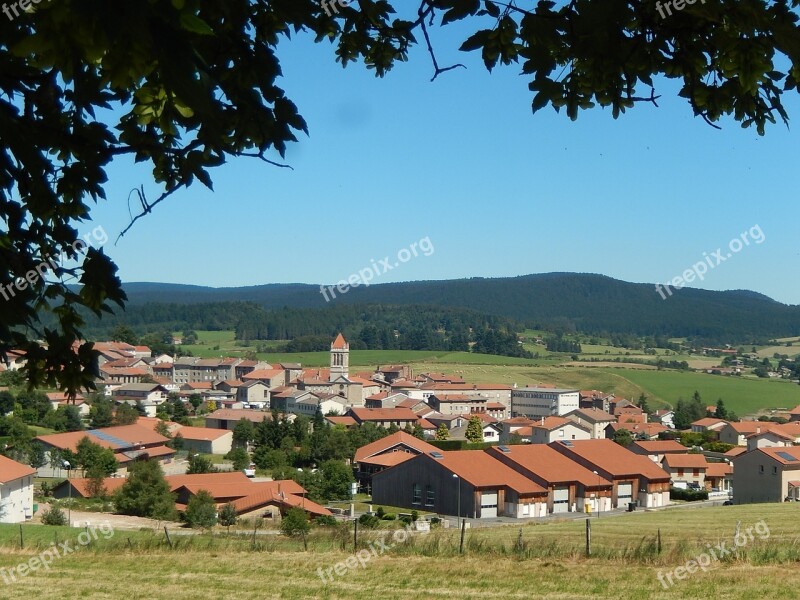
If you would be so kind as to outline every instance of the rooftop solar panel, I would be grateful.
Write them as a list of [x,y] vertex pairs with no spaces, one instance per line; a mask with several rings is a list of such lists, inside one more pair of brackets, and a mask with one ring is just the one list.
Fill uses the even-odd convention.
[[780,457],[789,462],[796,462],[798,459],[794,456],[786,452],[780,451],[775,453],[777,454],[776,455]]

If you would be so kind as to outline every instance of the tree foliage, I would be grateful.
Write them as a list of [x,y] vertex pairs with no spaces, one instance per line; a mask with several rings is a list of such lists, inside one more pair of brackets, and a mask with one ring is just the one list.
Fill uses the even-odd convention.
[[[582,109],[607,106],[615,118],[641,101],[656,103],[656,89],[665,78],[680,80],[678,92],[695,114],[712,123],[728,115],[763,134],[766,124],[787,118],[781,95],[797,90],[800,37],[793,0],[695,3],[665,17],[655,2],[577,0],[567,3],[540,1],[530,8],[479,0],[421,0],[417,5],[361,0],[328,12],[318,3],[293,0],[211,2],[154,0],[147,2],[74,3],[60,2],[37,3],[13,19],[0,19],[2,91],[0,109],[0,217],[6,226],[0,237],[0,284],[8,297],[0,317],[0,356],[15,347],[27,352],[26,375],[31,386],[76,390],[94,385],[97,353],[82,333],[84,310],[99,316],[126,301],[115,266],[102,249],[83,240],[92,202],[105,199],[109,164],[121,156],[149,165],[153,180],[131,194],[138,208],[131,225],[177,191],[199,182],[212,189],[210,171],[236,156],[251,156],[274,164],[308,126],[277,81],[281,73],[280,51],[294,33],[309,32],[317,42],[335,43],[336,60],[345,66],[359,61],[381,78],[423,38],[429,47],[434,78],[454,67],[438,64],[427,28],[460,22],[461,51],[478,53],[487,68],[516,64],[531,90],[533,112],[549,106],[575,120]],[[43,327],[44,312],[55,325]],[[94,234],[98,246],[109,239]]]
[[469,419],[465,436],[465,438],[471,443],[479,443],[483,442],[483,426],[479,417],[474,416]]
[[130,468],[128,477],[125,482],[114,494],[114,500],[117,510],[123,514],[167,520],[174,520],[177,515],[175,508],[175,497],[170,491],[169,486],[158,463],[152,460],[136,461]]
[[201,489],[189,499],[184,515],[187,523],[190,527],[195,528],[209,529],[215,525],[217,521],[217,514],[214,499],[208,491]]

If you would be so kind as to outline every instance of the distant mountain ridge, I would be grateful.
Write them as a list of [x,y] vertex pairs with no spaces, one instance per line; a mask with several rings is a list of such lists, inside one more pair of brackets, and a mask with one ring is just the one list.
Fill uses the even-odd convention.
[[[652,284],[626,282],[602,275],[577,273],[547,273],[501,278],[484,278],[388,283],[355,288],[337,296],[330,304],[428,305],[471,309],[487,314],[513,318],[532,325],[567,324],[587,333],[603,332],[720,338],[770,337],[800,335],[800,306],[782,304],[762,294],[748,290],[712,291],[688,288],[673,291],[673,295],[663,300]],[[123,285],[132,307],[148,303],[196,304],[201,303],[250,302],[266,308],[321,308],[328,306],[321,294],[319,285],[291,283],[229,288],[217,288],[189,285],[142,282],[133,282]]]

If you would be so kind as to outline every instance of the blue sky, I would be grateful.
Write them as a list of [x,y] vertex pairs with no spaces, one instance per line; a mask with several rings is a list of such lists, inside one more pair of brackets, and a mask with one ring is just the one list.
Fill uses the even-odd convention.
[[[410,60],[381,80],[357,63],[341,69],[329,44],[316,45],[302,36],[280,45],[284,87],[308,123],[310,134],[289,150],[286,160],[295,170],[280,169],[249,159],[236,159],[212,173],[216,190],[212,193],[199,186],[173,196],[114,246],[113,240],[128,222],[127,192],[143,184],[151,199],[159,194],[146,169],[120,161],[109,170],[108,200],[94,210],[94,225],[102,225],[112,239],[104,248],[119,264],[122,281],[156,281],[217,286],[253,285],[277,282],[335,283],[387,256],[427,237],[435,249],[431,256],[418,256],[377,278],[373,282],[503,276],[556,271],[593,272],[635,282],[667,282],[756,224],[764,234],[763,243],[746,246],[691,285],[708,289],[752,289],[786,303],[799,304],[796,181],[797,143],[784,125],[772,126],[764,137],[730,119],[719,132],[693,116],[687,103],[675,95],[675,82],[657,81],[660,109],[643,103],[616,120],[603,108],[582,113],[576,123],[548,108],[531,115],[531,95],[518,67],[499,67],[490,75],[475,55],[459,53],[456,31],[436,31],[433,38],[441,65],[462,61],[468,68],[451,71],[430,82],[433,69],[424,47],[413,49]],[[785,98],[790,114],[800,119],[797,99]]]

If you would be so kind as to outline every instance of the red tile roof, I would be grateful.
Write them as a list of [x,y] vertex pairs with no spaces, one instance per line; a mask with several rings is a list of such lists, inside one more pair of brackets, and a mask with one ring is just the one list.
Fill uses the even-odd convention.
[[489,448],[487,452],[491,455],[506,463],[511,461],[545,481],[550,485],[571,482],[577,482],[588,487],[606,487],[612,485],[609,481],[575,462],[548,445],[540,444],[526,445],[512,445],[504,446],[505,452],[498,447]]
[[579,458],[617,478],[633,475],[641,475],[650,480],[669,480],[669,474],[661,468],[648,457],[636,454],[630,451],[609,439],[595,439],[591,440],[576,440],[565,443],[561,442],[553,442],[549,445],[563,454]]
[[358,424],[352,417],[346,416],[326,416],[325,419],[334,425],[340,424],[346,426],[354,426]]
[[181,426],[176,433],[180,433],[183,438],[187,440],[200,441],[209,441],[216,440],[227,435],[232,435],[232,431],[224,429],[201,427]]
[[17,462],[4,456],[0,455],[0,484],[4,485],[8,483],[27,476],[34,475],[36,470],[29,466]]
[[475,487],[482,488],[507,487],[514,490],[522,495],[540,495],[548,493],[543,487],[507,466],[485,452],[471,450],[449,451],[438,451],[442,458],[435,458],[428,454],[422,455],[427,460],[433,460]]
[[666,454],[662,461],[662,464],[666,464],[671,469],[681,468],[686,469],[703,469],[707,468],[708,464],[704,455],[700,454],[690,454]]
[[684,453],[688,452],[688,448],[673,440],[659,440],[655,441],[638,441],[633,443],[634,446],[637,446],[646,452],[654,454],[659,453]]
[[412,410],[405,408],[372,408],[374,409],[352,407],[349,412],[357,421],[365,422],[368,421],[415,421],[419,418]]
[[706,478],[717,477],[724,477],[732,474],[733,470],[732,465],[726,462],[713,462],[708,464],[706,472]]
[[242,377],[243,380],[252,380],[267,379],[269,380],[280,375],[284,373],[284,369],[258,369],[260,370],[255,370],[247,374]]
[[[90,441],[113,450],[132,448],[136,446],[157,444],[162,445],[167,442],[168,438],[162,436],[149,427],[137,424],[110,427],[97,430],[91,430],[61,433],[37,436],[37,439],[54,447],[76,451],[77,445],[84,437],[88,437]],[[93,434],[94,431],[101,432],[97,435]]]
[[438,451],[436,447],[405,432],[400,431],[393,434],[361,447],[355,451],[354,462],[360,462],[367,458],[388,452],[393,452],[404,446],[414,449],[419,453],[424,453],[434,451]]
[[348,345],[345,339],[341,333],[339,333],[331,345],[331,349],[347,349]]

